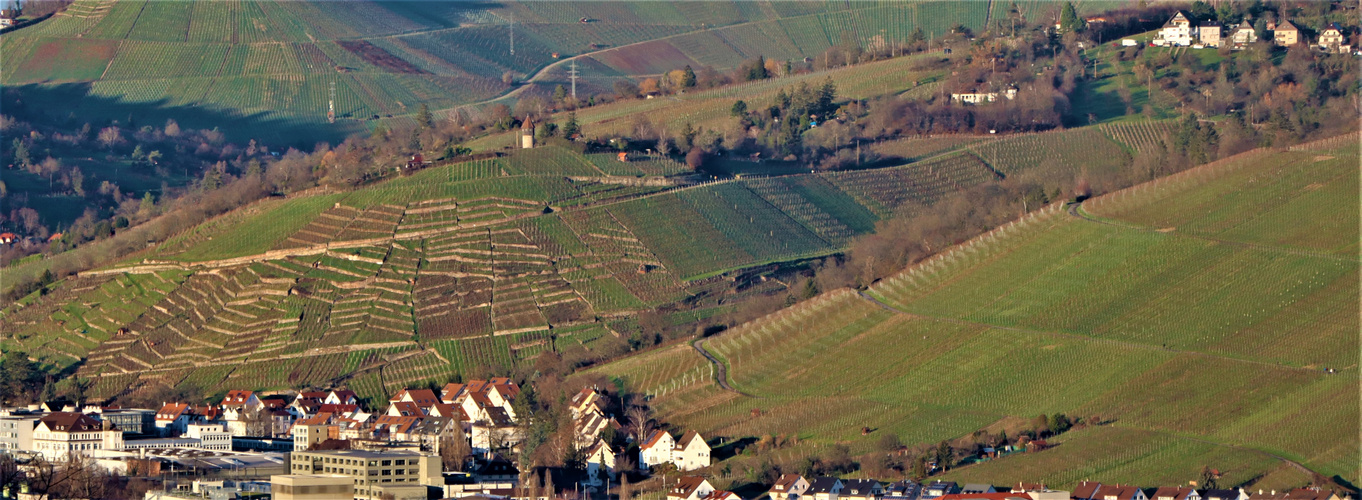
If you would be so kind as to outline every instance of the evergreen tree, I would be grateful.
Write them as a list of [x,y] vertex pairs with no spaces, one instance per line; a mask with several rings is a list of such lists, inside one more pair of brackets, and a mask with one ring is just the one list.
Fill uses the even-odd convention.
[[423,103],[420,106],[416,119],[420,127],[425,128],[431,128],[433,125],[433,116],[427,104]]
[[1072,2],[1067,2],[1061,11],[1060,24],[1062,30],[1075,32],[1080,31],[1084,28],[1084,21],[1078,17]]
[[696,84],[696,75],[690,65],[686,65],[683,69],[683,73],[680,85],[683,88],[693,88]]
[[926,41],[926,37],[922,29],[918,26],[911,34],[909,40],[912,43],[920,43]]
[[567,91],[563,85],[559,84],[555,88],[553,92],[552,97],[555,102],[562,102],[567,96]]
[[28,166],[32,161],[30,152],[25,144],[20,139],[16,138],[13,141],[13,146],[15,161],[22,166]]
[[735,102],[730,110],[731,115],[735,117],[741,117],[747,114],[747,105],[743,100],[739,100]]
[[570,139],[575,135],[580,134],[580,126],[576,118],[575,111],[573,111],[568,114],[567,120],[562,128],[564,137]]
[[155,199],[150,191],[146,192],[139,205],[139,213],[145,214],[149,214],[155,209]]

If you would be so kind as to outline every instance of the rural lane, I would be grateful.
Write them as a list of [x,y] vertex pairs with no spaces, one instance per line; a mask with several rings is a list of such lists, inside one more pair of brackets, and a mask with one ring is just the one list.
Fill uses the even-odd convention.
[[691,344],[693,348],[715,366],[715,377],[716,381],[721,388],[744,396],[757,398],[759,397],[745,393],[734,388],[727,381],[727,367],[705,349],[703,345],[708,339],[702,339],[696,341]]

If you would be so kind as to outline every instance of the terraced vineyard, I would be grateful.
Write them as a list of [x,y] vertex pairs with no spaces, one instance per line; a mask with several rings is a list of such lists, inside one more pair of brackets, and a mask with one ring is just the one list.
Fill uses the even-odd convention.
[[[804,442],[850,442],[854,452],[874,449],[876,436],[860,437],[861,427],[897,433],[906,443],[934,442],[967,434],[1010,416],[1027,418],[1044,412],[1097,417],[1112,423],[1062,435],[1055,449],[954,471],[947,479],[991,483],[1041,479],[1060,488],[1097,476],[1139,484],[1160,484],[1195,475],[1204,464],[1222,468],[1231,483],[1256,478],[1264,489],[1300,484],[1310,478],[1281,456],[1327,476],[1357,480],[1359,403],[1356,388],[1358,340],[1357,149],[1337,140],[1292,152],[1256,151],[1089,201],[1072,210],[1057,204],[960,245],[878,283],[864,293],[841,289],[705,340],[704,347],[726,366],[730,385],[754,398],[723,391],[711,382],[694,382],[684,374],[704,358],[684,349],[661,351],[595,368],[657,396],[653,403],[671,424],[732,438],[796,432]],[[667,366],[662,382],[641,377],[637,366]]]

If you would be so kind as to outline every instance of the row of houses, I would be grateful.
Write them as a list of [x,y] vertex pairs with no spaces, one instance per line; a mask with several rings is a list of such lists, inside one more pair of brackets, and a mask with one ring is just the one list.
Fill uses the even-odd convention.
[[[1258,41],[1258,34],[1250,19],[1245,19],[1237,25],[1227,28],[1215,22],[1211,21],[1192,26],[1192,21],[1180,10],[1162,26],[1151,43],[1155,46],[1169,46],[1220,47],[1226,44],[1233,48],[1239,49]],[[1313,47],[1324,52],[1341,53],[1351,53],[1351,45],[1347,43],[1347,32],[1337,23],[1332,23],[1322,31]],[[1288,20],[1280,23],[1270,23],[1266,29],[1272,32],[1273,45],[1288,47],[1307,42],[1299,28]]]
[[[806,478],[797,474],[783,474],[768,491],[758,496],[755,500],[1349,500],[1348,495],[1341,496],[1334,491],[1320,488],[1302,488],[1278,492],[1259,490],[1255,492],[1244,489],[1197,489],[1194,482],[1186,486],[1147,488],[1129,485],[1084,481],[1079,483],[1073,491],[1054,490],[1041,483],[1019,483],[1009,488],[999,488],[986,484],[959,484],[947,481],[938,481],[922,484],[909,480],[885,483],[870,479],[843,479],[831,477]],[[682,476],[668,491],[666,500],[742,500],[730,492],[717,490],[705,478],[698,476]]]

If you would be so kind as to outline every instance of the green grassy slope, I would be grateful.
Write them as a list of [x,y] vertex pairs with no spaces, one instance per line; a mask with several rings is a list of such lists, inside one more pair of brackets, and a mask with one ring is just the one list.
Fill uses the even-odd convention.
[[[412,115],[421,103],[440,110],[495,97],[513,89],[501,78],[506,71],[526,77],[566,57],[591,53],[582,63],[587,92],[608,91],[612,81],[621,77],[662,73],[688,65],[730,68],[759,55],[781,60],[804,60],[849,37],[865,46],[904,39],[917,27],[938,35],[956,23],[980,29],[986,16],[984,5],[974,2],[916,2],[888,5],[875,2],[782,2],[779,7],[762,8],[747,2],[512,2],[495,4],[410,2],[280,2],[247,0],[187,2],[81,0],[51,19],[0,37],[6,51],[6,70],[0,79],[6,86],[79,84],[60,93],[34,92],[24,100],[34,105],[69,108],[82,116],[122,120],[130,112],[143,120],[162,120],[165,107],[203,108],[205,122],[218,114],[296,131],[356,130],[371,116]],[[238,126],[234,123],[200,123],[182,109],[175,117],[192,127]],[[338,126],[325,126],[328,99],[334,84]],[[515,49],[511,48],[511,21],[515,21]],[[72,91],[88,99],[71,100]]]
[[652,366],[675,366],[678,374],[659,382],[627,360],[597,368],[657,397],[654,404],[670,423],[730,438],[788,433],[819,442],[844,442],[863,452],[873,449],[875,437],[860,437],[862,427],[898,433],[906,443],[933,442],[966,434],[1007,417],[1059,412],[1100,417],[1111,424],[1063,435],[1055,449],[957,470],[949,478],[1003,484],[1024,479],[1064,487],[1085,479],[1153,485],[1185,481],[1206,464],[1228,471],[1222,485],[1260,478],[1262,487],[1298,486],[1309,479],[1284,458],[1324,474],[1357,481],[1358,364],[1357,151],[1341,144],[1328,151],[1254,152],[1087,202],[1073,214],[1057,206],[959,246],[873,286],[866,297],[840,290],[709,339],[704,343],[728,368],[730,384],[754,398],[725,392],[706,379],[686,376],[704,359],[692,352],[653,353]]

